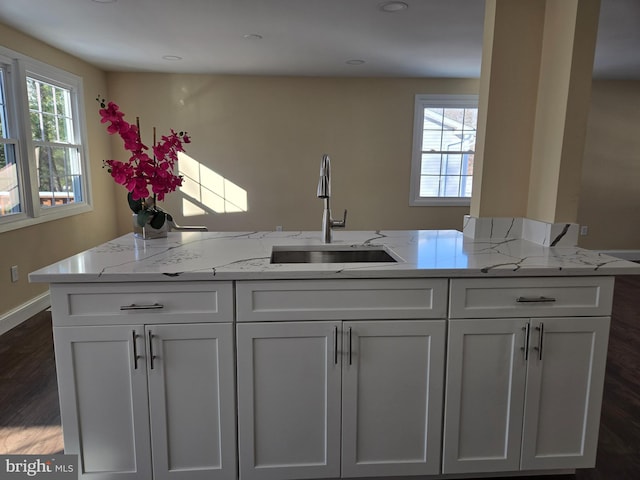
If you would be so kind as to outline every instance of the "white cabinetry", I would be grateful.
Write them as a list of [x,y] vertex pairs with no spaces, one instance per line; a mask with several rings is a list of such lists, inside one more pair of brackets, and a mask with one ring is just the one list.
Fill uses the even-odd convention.
[[594,466],[613,292],[613,277],[580,277],[522,278],[393,279],[357,279],[238,281],[234,284],[228,281],[79,284],[51,285],[55,347],[65,451],[79,455],[80,478],[102,480],[236,480],[278,480],[315,478],[386,477],[512,472],[561,471]]
[[[610,313],[614,278],[579,278],[575,279],[493,279],[451,280],[450,316],[462,316],[473,310],[480,318],[451,318],[449,324],[443,454],[443,473],[468,473],[592,467],[595,462],[610,320],[609,316],[586,316]],[[564,317],[553,316],[554,313],[568,315]]]
[[392,320],[367,322],[344,322],[342,405],[342,477],[368,476],[433,475],[440,473],[440,459],[446,322],[442,320]]
[[[79,468],[84,478],[101,479],[134,479],[151,478],[151,459],[148,397],[146,379],[146,362],[140,358],[136,369],[134,360],[133,335],[142,339],[145,331],[142,325],[122,326],[54,327],[54,335],[61,415],[66,453],[79,455]],[[144,352],[144,344],[138,340],[140,350]]]
[[237,326],[238,358],[238,400],[240,475],[243,480],[254,479],[331,478],[340,476],[340,365],[334,362],[336,335],[339,322],[319,322],[307,322],[242,324]]
[[[232,311],[231,284],[208,285],[196,284],[141,286],[132,284],[107,286],[59,285],[53,290],[54,304],[68,306],[67,312],[54,311],[54,335],[62,420],[66,453],[78,453],[81,478],[102,479],[236,479],[233,325],[225,312]],[[91,314],[86,297],[96,296],[95,308]],[[184,304],[180,303],[176,290],[185,294]],[[213,323],[190,323],[207,317]],[[96,318],[110,325],[96,325]],[[88,310],[86,317],[77,311]]]
[[[443,314],[446,303],[446,280],[405,281],[238,282],[238,399],[240,475],[241,479],[288,479],[431,474],[439,474],[446,320],[405,320],[401,318],[430,317]],[[255,322],[266,317],[277,322]],[[304,296],[312,299],[310,304],[301,300]],[[370,317],[379,319],[374,321],[358,321]],[[337,320],[341,315],[350,321]],[[378,309],[385,313],[381,320]]]

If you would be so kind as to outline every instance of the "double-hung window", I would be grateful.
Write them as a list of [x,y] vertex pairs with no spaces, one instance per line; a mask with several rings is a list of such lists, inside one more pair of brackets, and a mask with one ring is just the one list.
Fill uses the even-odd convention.
[[410,194],[410,205],[469,205],[471,196],[477,121],[477,107],[478,97],[474,95],[417,95],[415,99],[414,120],[414,134]]
[[0,232],[9,230],[85,212],[91,209],[89,201],[88,164],[85,145],[82,98],[82,82],[79,77],[0,47]]

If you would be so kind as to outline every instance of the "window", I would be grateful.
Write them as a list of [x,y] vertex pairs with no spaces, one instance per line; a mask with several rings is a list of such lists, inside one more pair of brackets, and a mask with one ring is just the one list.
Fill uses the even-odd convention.
[[425,95],[416,95],[415,107],[414,136],[410,194],[410,205],[469,205],[471,195],[477,121],[477,95],[447,95],[443,96]]
[[80,145],[74,142],[73,115],[71,105],[71,91],[27,76],[27,83],[32,143],[35,150],[36,169],[38,173],[39,202],[42,207],[49,207],[82,201],[82,176],[80,162]]
[[0,232],[80,213],[90,210],[88,183],[88,165],[85,144],[84,126],[81,121],[82,103],[82,82],[79,77],[28,58],[0,47]]

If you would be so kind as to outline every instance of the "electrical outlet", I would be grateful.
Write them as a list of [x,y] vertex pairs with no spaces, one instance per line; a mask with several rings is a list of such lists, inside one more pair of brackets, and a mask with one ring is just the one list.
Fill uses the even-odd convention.
[[275,231],[278,232],[282,232],[283,230],[282,226],[280,225],[279,225],[275,227]]
[[18,266],[16,265],[10,267],[11,277],[12,284],[18,282],[19,278],[19,275]]
[[584,225],[583,224],[580,228],[580,234],[581,236],[585,236],[588,235],[588,226]]

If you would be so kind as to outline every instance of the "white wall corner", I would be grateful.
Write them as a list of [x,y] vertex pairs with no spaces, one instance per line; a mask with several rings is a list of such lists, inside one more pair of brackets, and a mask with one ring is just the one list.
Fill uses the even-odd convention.
[[23,304],[1,315],[0,316],[0,335],[1,335],[30,318],[36,314],[51,306],[49,290]]

